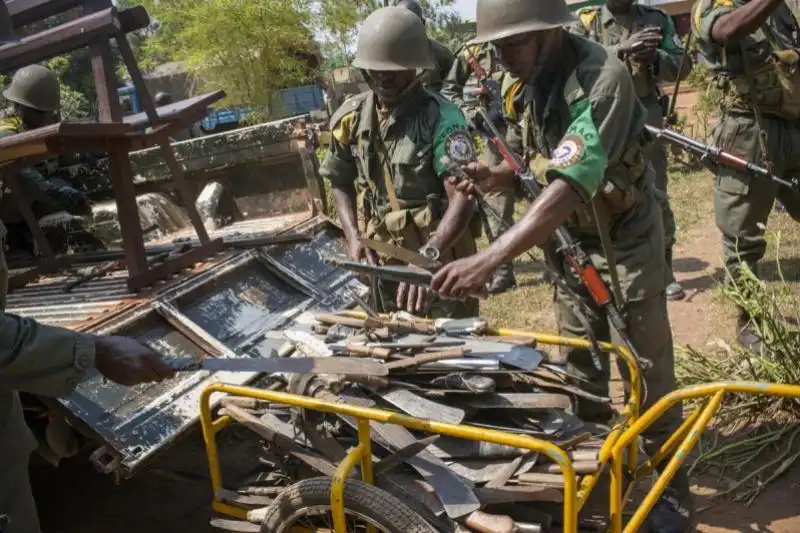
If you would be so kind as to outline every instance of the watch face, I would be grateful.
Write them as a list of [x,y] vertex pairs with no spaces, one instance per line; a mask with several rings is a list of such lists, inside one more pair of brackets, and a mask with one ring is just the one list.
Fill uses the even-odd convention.
[[424,256],[429,259],[434,261],[439,259],[439,250],[431,246],[424,246],[420,252]]

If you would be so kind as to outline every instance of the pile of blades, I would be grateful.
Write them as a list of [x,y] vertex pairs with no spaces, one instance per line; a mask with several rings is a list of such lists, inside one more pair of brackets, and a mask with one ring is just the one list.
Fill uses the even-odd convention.
[[[612,400],[585,393],[572,384],[558,358],[536,348],[535,338],[488,337],[484,319],[453,319],[424,322],[402,313],[386,318],[356,318],[349,314],[320,314],[308,330],[283,331],[298,357],[351,357],[383,361],[389,371],[387,376],[342,376],[305,374],[274,377],[271,387],[324,400],[380,408],[426,419],[495,429],[547,440],[568,451],[578,474],[591,474],[599,470],[598,453],[604,435],[572,414],[577,396],[608,405]],[[416,433],[398,425],[372,423],[375,485],[406,502],[440,531],[488,531],[500,533],[547,531],[560,518],[563,483],[558,465],[541,456],[515,447]],[[355,419],[237,398],[222,401],[224,412],[256,432],[265,440],[263,463],[266,473],[257,475],[239,494],[277,495],[282,487],[313,476],[332,476],[349,449],[358,442]]]

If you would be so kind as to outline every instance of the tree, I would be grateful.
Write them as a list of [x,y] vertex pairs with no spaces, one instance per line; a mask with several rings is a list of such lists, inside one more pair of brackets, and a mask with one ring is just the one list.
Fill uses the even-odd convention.
[[275,98],[276,90],[313,81],[316,75],[312,58],[317,51],[312,35],[311,0],[143,0],[142,4],[148,11],[154,21],[142,44],[141,50],[144,66],[154,66],[169,61],[181,61],[196,79],[202,89],[224,89],[227,94],[227,104],[252,106],[256,110],[265,109],[265,119],[276,104]]
[[[361,23],[375,10],[386,5],[395,5],[395,0],[320,0],[319,15],[316,22],[318,31],[328,37],[328,46],[330,53],[338,57],[347,57],[349,52],[354,48]],[[455,0],[419,0],[424,12],[429,33],[436,34],[443,25],[450,25],[461,20],[451,7]]]

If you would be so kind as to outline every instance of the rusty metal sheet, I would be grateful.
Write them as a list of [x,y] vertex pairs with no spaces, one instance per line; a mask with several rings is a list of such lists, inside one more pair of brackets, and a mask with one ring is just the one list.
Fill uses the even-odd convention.
[[[328,249],[339,247],[338,234],[331,229],[318,233],[310,243],[276,246],[269,249],[238,252],[190,277],[173,284],[140,305],[110,320],[97,333],[131,335],[167,356],[208,355],[203,343],[191,338],[195,328],[241,357],[268,357],[283,341],[266,334],[294,327],[310,314],[342,307],[350,302],[349,291],[366,289],[349,275],[329,270],[313,248]],[[59,403],[73,417],[79,419],[97,441],[120,460],[116,470],[124,476],[132,474],[172,443],[197,422],[199,396],[206,385],[217,380],[243,385],[258,378],[258,374],[201,371],[179,375],[176,379],[161,383],[127,388],[104,382],[97,373],[88,377],[69,398]],[[158,306],[169,306],[193,327],[177,329],[156,312]],[[96,280],[108,286],[124,285],[124,274],[118,274],[112,279]],[[76,289],[76,295],[92,294],[92,284]],[[313,291],[302,283],[306,276],[318,284]],[[20,305],[24,302],[20,292],[16,297]]]

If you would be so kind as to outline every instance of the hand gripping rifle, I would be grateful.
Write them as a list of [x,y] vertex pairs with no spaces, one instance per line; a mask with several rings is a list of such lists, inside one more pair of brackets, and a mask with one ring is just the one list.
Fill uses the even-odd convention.
[[711,163],[724,166],[745,174],[767,178],[777,184],[790,189],[796,193],[800,193],[800,181],[796,178],[792,178],[788,181],[772,173],[768,168],[757,165],[747,160],[726,152],[719,148],[698,141],[672,130],[656,128],[648,125],[647,130],[657,138],[676,145],[699,156],[701,161],[705,163]]
[[[590,309],[579,295],[572,290],[563,278],[563,274],[559,274],[557,265],[567,263],[578,277],[596,305],[605,311],[611,325],[616,330],[625,346],[644,370],[653,364],[648,360],[642,358],[631,341],[627,329],[627,325],[619,308],[622,302],[615,302],[610,290],[589,258],[578,242],[574,240],[565,227],[561,226],[554,231],[555,247],[549,246],[544,250],[549,263],[546,268],[553,282],[584,309]],[[539,197],[542,191],[542,187],[521,157],[512,150],[503,136],[482,107],[478,109],[476,115],[483,133],[497,149],[518,178],[525,196],[532,201]],[[485,72],[472,54],[470,60],[479,83],[484,87],[484,96],[492,96],[498,99],[497,87],[489,84]],[[599,355],[593,350],[594,364],[599,367]],[[582,322],[588,322],[582,313],[575,313]],[[591,333],[591,328],[584,324],[586,331]],[[466,175],[462,172],[456,178]]]

